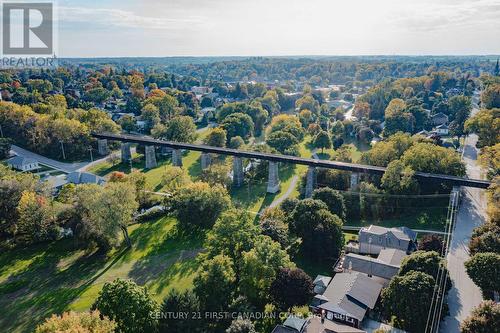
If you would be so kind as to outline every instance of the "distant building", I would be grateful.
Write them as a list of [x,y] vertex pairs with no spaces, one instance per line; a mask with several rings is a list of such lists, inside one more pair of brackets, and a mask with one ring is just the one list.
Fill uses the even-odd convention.
[[21,156],[16,156],[7,160],[7,164],[14,169],[24,172],[36,170],[40,168],[38,161],[35,160],[30,158],[26,158]]
[[436,126],[433,130],[436,134],[445,136],[449,134],[449,127],[445,124],[441,124],[443,125]]
[[367,254],[378,255],[380,251],[386,248],[398,249],[407,252],[411,252],[415,247],[417,234],[412,230],[406,227],[392,228],[388,228],[372,225],[368,227],[364,227],[360,229],[358,238],[359,246],[359,254]]
[[211,93],[212,92],[212,88],[205,86],[195,86],[191,88],[191,90],[195,95],[200,96]]
[[419,132],[414,135],[420,135],[426,137],[428,137],[431,133],[429,131],[423,130]]
[[431,121],[434,126],[438,126],[440,125],[447,124],[449,120],[449,117],[445,114],[441,112],[440,112],[432,116],[431,117]]
[[68,183],[79,184],[94,184],[103,185],[105,182],[104,178],[98,176],[91,173],[85,172],[70,172],[66,177]]

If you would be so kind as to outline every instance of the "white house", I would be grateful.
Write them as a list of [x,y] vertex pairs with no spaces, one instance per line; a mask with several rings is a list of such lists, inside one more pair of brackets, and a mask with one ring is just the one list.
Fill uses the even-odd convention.
[[445,123],[434,128],[434,131],[439,135],[443,135],[445,136],[449,134],[449,128]]
[[21,156],[16,156],[7,160],[7,164],[14,169],[24,172],[28,171],[32,171],[40,168],[38,161],[35,160],[30,158],[26,158]]

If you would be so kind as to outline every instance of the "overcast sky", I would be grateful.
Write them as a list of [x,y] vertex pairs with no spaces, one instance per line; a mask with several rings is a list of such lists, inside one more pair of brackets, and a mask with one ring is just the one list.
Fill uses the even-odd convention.
[[436,54],[500,54],[500,0],[133,0],[59,0],[59,55],[65,57],[141,56],[302,55],[381,55],[410,54],[415,55]]

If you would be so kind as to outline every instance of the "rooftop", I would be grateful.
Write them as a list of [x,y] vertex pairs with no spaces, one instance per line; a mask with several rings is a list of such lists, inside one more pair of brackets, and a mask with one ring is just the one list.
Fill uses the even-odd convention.
[[414,231],[406,227],[388,228],[374,225],[370,225],[368,228],[364,227],[360,230],[373,234],[378,235],[383,235],[390,232],[391,233],[395,235],[397,239],[403,240],[407,240],[407,241],[411,240],[415,240],[417,235]]
[[324,332],[345,333],[366,333],[366,331],[332,321],[328,320],[320,321],[322,320],[314,316],[309,322],[304,332],[302,333],[320,333]]
[[329,301],[319,306],[321,308],[353,317],[361,321],[364,317],[368,307],[373,309],[383,286],[366,275],[366,274],[358,272],[350,272],[346,273],[337,273],[323,294]]
[[39,163],[35,160],[30,158],[28,158],[21,156],[15,156],[7,160],[7,163],[10,165],[23,165],[35,163]]
[[345,256],[345,260],[344,267],[359,272],[375,276],[381,277],[385,279],[390,279],[398,273],[401,262],[406,255],[404,251],[393,249],[383,249],[377,258],[350,253]]

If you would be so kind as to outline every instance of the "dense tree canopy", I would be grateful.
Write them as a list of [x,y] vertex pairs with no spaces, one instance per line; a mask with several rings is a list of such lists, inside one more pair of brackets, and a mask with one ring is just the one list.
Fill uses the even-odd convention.
[[194,315],[200,311],[200,303],[198,298],[193,291],[188,290],[183,292],[173,289],[167,295],[163,301],[161,308],[161,313],[188,313],[188,319],[175,316],[170,317],[168,316],[164,316],[159,319],[159,333],[182,332],[189,332],[193,333],[197,332],[201,332],[200,324],[199,320],[196,320],[196,315]]
[[478,307],[474,308],[470,316],[463,321],[460,328],[462,333],[494,333],[500,326],[500,304],[493,301],[483,301]]
[[224,255],[218,255],[204,262],[201,267],[199,273],[194,280],[194,292],[199,297],[202,309],[209,311],[222,311],[226,309],[230,301],[235,290],[236,275],[233,269],[233,261],[228,257]]
[[65,312],[59,316],[54,314],[49,318],[46,319],[44,323],[40,324],[35,330],[35,333],[58,333],[63,332],[96,333],[114,333],[117,326],[115,322],[109,319],[105,316],[103,317],[98,310],[96,310],[89,312]]
[[469,132],[477,133],[479,138],[479,142],[478,143],[479,147],[488,146],[492,146],[500,142],[500,107],[495,109],[487,110],[482,110],[469,119],[465,123],[465,130]]
[[122,333],[151,332],[155,331],[157,323],[151,314],[158,310],[158,305],[150,297],[146,289],[139,286],[130,280],[117,279],[112,282],[106,282],[92,306],[93,310],[97,309],[103,315],[113,320],[117,323],[117,331]]
[[490,293],[494,291],[500,291],[500,281],[498,277],[500,273],[500,254],[496,253],[487,252],[485,253],[478,253],[473,256],[467,261],[465,263],[465,267],[468,274],[477,286],[478,285],[484,293]]
[[185,228],[196,227],[200,227],[204,228],[211,227],[215,222],[219,216],[230,204],[230,199],[226,189],[219,185],[211,186],[207,183],[199,182],[195,182],[187,185],[177,190],[176,194],[170,198],[169,203],[172,209],[179,220],[181,227]]
[[312,260],[322,260],[333,261],[340,255],[340,251],[343,245],[343,234],[341,230],[342,221],[338,216],[331,214],[326,204],[318,200],[306,199],[301,201],[297,204],[290,217],[290,231],[302,239],[301,249],[306,256]]
[[251,250],[243,253],[241,268],[240,290],[253,304],[260,305],[266,304],[269,299],[269,293],[271,284],[280,268],[289,267],[294,266],[285,250],[281,248],[280,244],[274,241],[268,236],[259,235],[255,241],[254,246]]
[[310,302],[313,295],[313,281],[301,268],[281,268],[278,272],[270,288],[271,297],[274,304],[276,304],[279,309],[288,310],[295,306],[301,306],[306,305]]
[[385,312],[388,317],[395,316],[399,326],[404,329],[414,332],[423,333],[425,330],[430,304],[430,300],[432,299],[435,282],[433,277],[425,273],[412,271],[402,276],[397,276],[392,279],[388,287],[383,290],[381,295],[383,307]]

